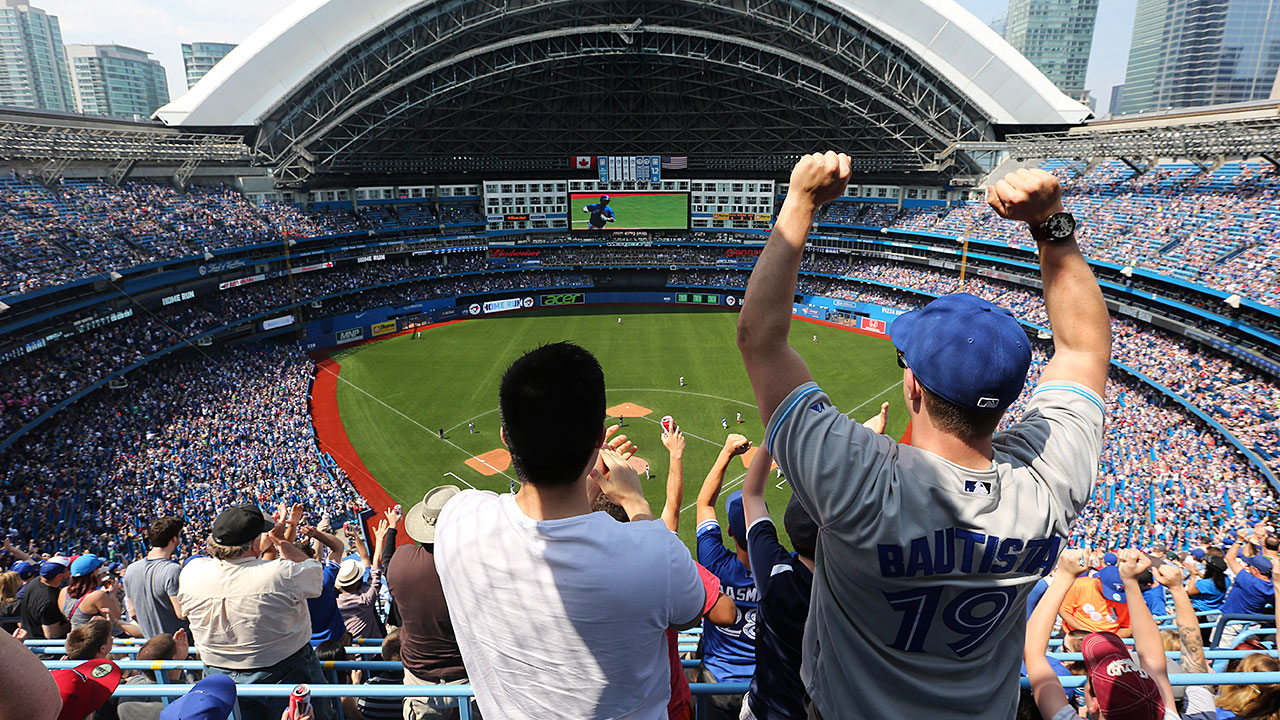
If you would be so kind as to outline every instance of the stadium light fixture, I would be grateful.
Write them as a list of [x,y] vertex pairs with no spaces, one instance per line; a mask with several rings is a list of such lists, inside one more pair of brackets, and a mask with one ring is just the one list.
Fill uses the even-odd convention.
[[1226,298],[1224,302],[1226,304],[1234,309],[1239,309],[1242,299],[1239,294],[1233,294]]
[[113,270],[108,273],[108,278],[112,281],[118,281],[122,279],[122,275],[116,271]]
[[2,313],[10,309],[9,305],[2,302],[0,302],[0,313]]
[[1120,273],[1127,278],[1132,278],[1134,271],[1133,266],[1127,265],[1120,269]]
[[210,261],[214,259],[214,257],[210,251],[206,248],[203,252],[203,259],[206,261]]

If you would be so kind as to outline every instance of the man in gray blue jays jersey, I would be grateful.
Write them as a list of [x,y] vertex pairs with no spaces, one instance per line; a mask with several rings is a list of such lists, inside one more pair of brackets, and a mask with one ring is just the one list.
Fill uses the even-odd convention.
[[841,196],[851,175],[848,157],[831,153],[803,157],[792,172],[789,192],[750,280],[738,325],[738,341],[766,428],[765,445],[783,470],[801,503],[819,525],[811,610],[805,630],[802,674],[813,718],[1012,718],[1016,711],[1026,598],[1037,580],[1051,570],[1096,477],[1104,420],[1103,396],[1110,351],[1110,326],[1102,294],[1074,239],[1074,220],[1062,208],[1059,181],[1041,170],[1019,170],[989,188],[988,201],[1003,218],[1027,223],[1039,247],[1046,308],[1054,333],[1054,353],[1018,422],[995,434],[1003,412],[1020,396],[1030,363],[1030,341],[1010,312],[966,293],[945,296],[894,321],[889,330],[903,373],[903,394],[912,424],[913,446],[899,444],[842,415],[813,379],[802,359],[787,343],[796,280],[809,228],[819,206]]

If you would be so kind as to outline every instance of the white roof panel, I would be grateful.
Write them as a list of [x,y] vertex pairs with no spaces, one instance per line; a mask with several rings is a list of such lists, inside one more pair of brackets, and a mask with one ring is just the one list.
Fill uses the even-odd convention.
[[[170,126],[252,126],[347,47],[427,0],[298,0],[271,19],[223,59],[188,92],[156,111],[155,117]],[[1061,93],[1040,71],[983,23],[952,0],[831,0],[832,4],[911,52],[974,102],[996,124],[1077,124],[1089,116],[1089,108]]]

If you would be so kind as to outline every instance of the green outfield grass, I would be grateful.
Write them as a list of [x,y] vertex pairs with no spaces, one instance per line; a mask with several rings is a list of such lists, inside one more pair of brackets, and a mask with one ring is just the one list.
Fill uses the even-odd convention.
[[[719,421],[726,416],[732,432],[741,432],[758,445],[764,431],[734,339],[737,313],[691,308],[585,307],[555,311],[536,311],[470,320],[425,331],[419,340],[407,334],[338,353],[334,358],[341,364],[338,403],[344,426],[363,463],[388,491],[407,508],[432,487],[445,482],[504,492],[510,487],[507,476],[483,476],[463,463],[469,458],[501,447],[496,406],[499,381],[506,366],[524,352],[548,341],[571,340],[593,351],[605,370],[609,407],[628,401],[654,410],[647,418],[628,418],[623,429],[639,447],[638,455],[651,462],[652,479],[644,484],[655,514],[661,510],[669,457],[660,440],[659,418],[670,413],[686,433],[684,506],[691,505],[727,434]],[[900,387],[901,374],[889,341],[798,321],[793,325],[792,342],[838,407],[861,421],[875,413],[884,399],[891,403],[889,430],[896,438],[905,430],[906,420]],[[771,476],[766,496],[778,525],[791,489]],[[726,488],[738,487],[746,470],[735,458],[726,474]],[[692,547],[694,509],[682,512],[680,534]],[[468,433],[467,422],[475,422],[478,434]],[[735,424],[735,413],[741,411],[745,423]],[[436,436],[443,427],[446,441]]]
[[[688,198],[685,193],[636,196],[621,195],[610,198],[610,206],[614,211],[616,221],[606,225],[606,230],[641,229],[688,229]],[[583,212],[583,206],[598,203],[599,195],[574,196],[570,208],[573,230],[589,230],[589,213]]]

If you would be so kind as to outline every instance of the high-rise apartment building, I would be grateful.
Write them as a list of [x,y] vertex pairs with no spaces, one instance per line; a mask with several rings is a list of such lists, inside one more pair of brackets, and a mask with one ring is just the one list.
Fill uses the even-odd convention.
[[236,44],[201,42],[183,43],[181,47],[183,56],[186,79],[188,89],[192,87],[220,60],[235,48]]
[[1205,106],[1269,98],[1280,66],[1280,0],[1138,0],[1133,36],[1119,112],[1126,113]]
[[82,113],[127,118],[146,118],[155,110],[170,101],[165,70],[159,61],[152,59],[149,52],[118,45],[66,45],[67,58],[71,69],[72,85],[78,109]]
[[72,89],[58,19],[24,0],[0,0],[0,105],[5,105],[65,111],[75,111]]
[[1088,99],[1084,87],[1097,13],[1099,0],[1009,0],[1004,38],[1039,69],[1065,93],[1082,101]]

